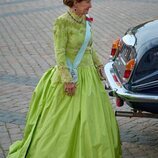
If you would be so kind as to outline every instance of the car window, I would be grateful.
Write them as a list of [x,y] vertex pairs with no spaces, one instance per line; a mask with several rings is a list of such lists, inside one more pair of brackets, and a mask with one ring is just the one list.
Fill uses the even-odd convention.
[[156,71],[158,71],[158,47],[150,49],[148,52],[146,52],[138,64],[137,71],[136,69],[136,74],[134,78],[135,78],[134,80],[140,79],[155,72]]

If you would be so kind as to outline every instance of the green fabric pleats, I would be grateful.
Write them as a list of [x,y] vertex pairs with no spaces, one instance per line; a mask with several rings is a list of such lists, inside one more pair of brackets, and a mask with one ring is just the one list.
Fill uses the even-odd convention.
[[55,81],[53,79],[57,71],[56,67],[49,69],[43,76],[34,91],[30,104],[23,140],[15,142],[10,148],[9,153],[7,158],[121,158],[121,147],[118,127],[109,99],[99,78],[96,70],[94,66],[88,66],[86,67],[79,67],[78,72],[79,76],[76,92],[74,96],[67,96],[64,91],[64,87],[63,83],[59,80]]

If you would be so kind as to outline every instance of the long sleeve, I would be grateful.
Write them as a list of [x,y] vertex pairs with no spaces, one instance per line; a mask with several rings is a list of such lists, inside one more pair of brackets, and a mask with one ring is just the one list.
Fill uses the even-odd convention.
[[64,82],[71,82],[72,80],[72,78],[67,66],[66,59],[66,47],[68,38],[67,33],[66,26],[64,25],[66,25],[64,20],[60,18],[58,18],[55,23],[53,28],[54,44],[55,52],[55,56],[57,64],[61,78],[61,81]]
[[93,61],[96,67],[100,66],[101,64],[102,66],[102,63],[98,55],[97,54],[96,50],[92,47],[92,55]]

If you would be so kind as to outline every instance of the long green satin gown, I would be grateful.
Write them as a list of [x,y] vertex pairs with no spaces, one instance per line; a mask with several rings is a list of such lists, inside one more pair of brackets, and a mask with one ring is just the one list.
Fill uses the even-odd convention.
[[85,20],[81,18],[69,11],[57,18],[53,27],[55,54],[57,65],[51,68],[43,75],[34,91],[30,104],[29,112],[28,112],[26,125],[23,139],[14,143],[10,147],[7,158],[121,158],[121,146],[118,127],[110,102],[97,72],[96,67],[101,64],[96,52],[93,48],[92,39],[91,39],[80,64],[78,68],[78,79],[76,91],[74,96],[69,96],[64,93],[64,83],[73,81],[66,64],[66,57],[73,61],[84,40],[85,34]]

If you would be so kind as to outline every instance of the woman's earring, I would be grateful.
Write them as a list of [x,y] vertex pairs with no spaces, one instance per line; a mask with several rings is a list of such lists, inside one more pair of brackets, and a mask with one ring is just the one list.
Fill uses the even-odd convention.
[[75,13],[77,9],[75,7],[74,9]]

